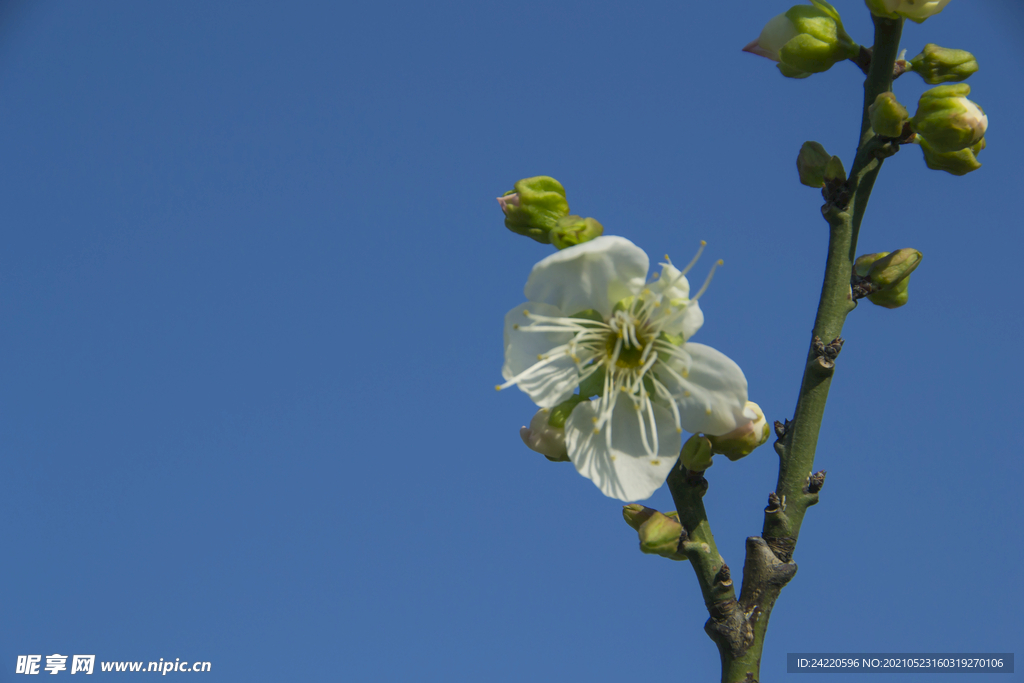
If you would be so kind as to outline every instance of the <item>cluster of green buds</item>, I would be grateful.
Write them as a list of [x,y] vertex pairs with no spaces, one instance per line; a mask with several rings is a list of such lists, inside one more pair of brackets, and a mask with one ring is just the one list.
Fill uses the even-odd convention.
[[596,219],[570,215],[564,188],[556,179],[546,176],[538,176],[520,180],[514,184],[514,189],[497,198],[505,217],[505,225],[511,231],[531,238],[543,244],[552,244],[559,250],[591,240],[603,234],[603,227]]
[[872,303],[887,308],[895,308],[905,305],[908,300],[909,275],[915,270],[922,260],[922,253],[913,249],[901,249],[894,252],[883,252],[864,255],[857,258],[854,264],[855,285],[867,293],[867,297]]
[[770,20],[757,39],[749,43],[743,50],[775,61],[781,73],[789,78],[804,78],[812,74],[826,71],[838,62],[855,57],[859,54],[860,48],[845,31],[839,14],[833,6],[823,0],[811,0],[811,5],[797,5]]
[[977,104],[967,98],[971,86],[962,83],[935,87],[925,92],[920,99],[917,112],[910,123],[917,136],[915,141],[921,145],[928,167],[937,170],[943,170],[955,175],[963,175],[981,167],[976,155],[985,148],[985,136],[988,125],[988,118]]
[[892,19],[905,18],[920,23],[932,16],[939,13],[948,4],[949,0],[866,0],[866,5],[874,15]]

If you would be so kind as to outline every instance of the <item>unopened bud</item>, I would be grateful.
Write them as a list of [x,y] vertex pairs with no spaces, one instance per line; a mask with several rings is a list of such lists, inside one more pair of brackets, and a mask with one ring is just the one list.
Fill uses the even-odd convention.
[[918,136],[916,141],[920,146],[924,154],[924,158],[928,168],[935,170],[942,170],[954,175],[961,176],[978,169],[983,165],[977,159],[978,153],[985,148],[986,144],[984,137],[972,147],[952,152],[941,152],[934,150],[929,141],[921,136]]
[[950,0],[866,0],[866,4],[870,11],[877,16],[894,19],[902,17],[919,23],[940,12]]
[[987,130],[988,118],[977,105],[966,97],[970,92],[970,86],[966,84],[955,84],[935,87],[927,91],[921,96],[917,112],[911,122],[914,131],[925,138],[933,151],[941,153],[952,152],[972,147],[983,138]]
[[694,434],[683,445],[680,455],[680,459],[684,467],[688,470],[694,472],[703,472],[713,464],[711,443],[707,437],[698,434]]
[[550,241],[559,250],[589,241],[603,234],[603,225],[593,218],[582,218],[578,216],[571,215],[560,219],[550,233]]
[[648,554],[655,554],[678,561],[683,561],[687,559],[686,555],[680,551],[679,547],[684,530],[677,517],[671,517],[657,511],[638,528],[641,551]]
[[748,44],[743,50],[775,61],[782,75],[792,78],[805,78],[811,74],[826,71],[836,63],[855,56],[859,53],[860,48],[844,30],[839,13],[829,3],[822,0],[811,0],[812,5],[797,5],[770,20],[757,39]]
[[505,216],[505,224],[508,229],[518,234],[524,235],[544,244],[551,243],[550,232],[556,228],[559,220],[569,215],[569,207],[565,197],[565,190],[557,180],[546,176],[539,176],[520,180],[516,183],[513,190],[497,199]]
[[825,172],[829,162],[832,158],[821,144],[814,141],[806,141],[801,148],[797,160],[797,166],[800,182],[810,187],[823,188]]
[[958,82],[966,79],[978,70],[978,64],[974,56],[968,51],[943,48],[933,44],[927,44],[921,53],[910,61],[911,69],[920,75],[926,83],[933,85],[949,82]]
[[872,128],[877,135],[894,138],[901,137],[904,125],[910,118],[907,110],[897,100],[893,92],[884,92],[877,96],[874,103],[869,107],[869,116]]
[[768,441],[771,431],[762,411],[756,403],[748,401],[745,405],[745,412],[755,417],[745,424],[724,435],[718,436],[707,436],[713,453],[724,455],[733,461],[739,460],[749,454],[758,447]]
[[519,432],[524,443],[531,449],[542,454],[552,462],[569,461],[565,439],[564,426],[556,427],[549,424],[549,419],[552,412],[548,409],[541,409],[532,418],[529,427],[522,427]]
[[861,256],[854,262],[854,273],[862,279],[871,284],[868,299],[871,303],[888,308],[897,308],[907,303],[908,297],[909,276],[921,262],[922,256],[919,251],[912,249],[901,249],[891,253],[883,252]]

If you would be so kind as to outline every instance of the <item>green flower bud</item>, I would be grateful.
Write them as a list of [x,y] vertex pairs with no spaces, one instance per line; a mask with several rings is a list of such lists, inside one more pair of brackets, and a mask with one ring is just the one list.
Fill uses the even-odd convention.
[[988,119],[981,109],[966,97],[970,92],[970,86],[966,84],[956,84],[935,87],[927,91],[921,96],[917,112],[911,122],[914,131],[925,138],[932,150],[940,153],[953,152],[971,147],[980,141],[987,131]]
[[927,166],[931,169],[945,171],[953,175],[962,176],[983,166],[977,159],[977,155],[986,145],[984,137],[970,148],[952,152],[939,152],[933,149],[930,143],[924,138],[918,135],[916,142],[921,146]]
[[797,158],[797,166],[800,182],[806,186],[818,188],[823,187],[826,167],[832,158],[821,144],[813,141],[803,143]]
[[902,17],[921,23],[926,19],[942,11],[949,0],[866,0],[866,4],[870,11],[877,16],[894,19]]
[[762,411],[756,403],[748,401],[745,405],[746,410],[755,414],[756,418],[747,423],[724,435],[706,437],[710,442],[711,449],[714,453],[726,455],[731,461],[736,461],[747,455],[759,446],[767,442],[770,436],[770,429]]
[[966,79],[978,70],[978,65],[973,55],[967,51],[943,48],[933,44],[927,44],[921,53],[909,62],[914,72],[919,74],[927,84],[935,85],[947,82],[958,82]]
[[826,71],[836,63],[855,56],[859,53],[860,48],[845,31],[839,14],[829,3],[822,0],[811,0],[812,5],[797,5],[768,22],[757,39],[748,44],[743,50],[778,62],[778,67],[784,76],[792,78],[805,78],[811,74]]
[[904,125],[910,118],[907,109],[900,104],[892,92],[885,92],[878,95],[875,101],[869,108],[869,116],[872,128],[877,135],[894,138],[901,137]]
[[685,561],[687,558],[685,554],[679,551],[680,540],[683,536],[684,530],[677,517],[664,514],[655,511],[638,529],[641,551],[648,554],[655,554],[677,561]]
[[569,215],[569,207],[565,197],[565,190],[557,180],[546,176],[539,176],[520,180],[515,184],[513,189],[497,199],[505,215],[505,224],[508,229],[518,234],[530,237],[538,242],[546,244],[551,242],[549,233],[556,228],[559,220]]
[[908,295],[909,276],[917,267],[923,258],[920,252],[914,249],[904,248],[891,253],[883,252],[861,256],[854,262],[854,273],[869,284],[871,293],[867,296],[870,302],[888,308],[897,308],[907,303]]
[[712,457],[711,443],[707,437],[695,434],[688,439],[684,444],[681,451],[680,458],[683,465],[686,469],[695,472],[703,472],[713,464]]
[[582,218],[578,216],[571,215],[560,219],[549,235],[551,243],[559,250],[589,241],[603,234],[603,226],[596,220],[592,218]]

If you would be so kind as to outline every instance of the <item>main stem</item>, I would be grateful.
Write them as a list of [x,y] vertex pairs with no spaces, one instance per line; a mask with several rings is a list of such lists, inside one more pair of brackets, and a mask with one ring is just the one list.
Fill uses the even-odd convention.
[[823,477],[812,476],[815,451],[835,364],[824,361],[817,340],[827,344],[839,338],[847,315],[857,306],[851,295],[851,278],[859,232],[870,194],[883,161],[879,142],[870,127],[868,108],[879,94],[891,90],[903,21],[874,17],[875,37],[866,79],[861,130],[857,152],[847,183],[821,209],[830,227],[824,279],[793,421],[787,423],[774,447],[781,458],[777,485],[766,509],[762,536],[748,538],[741,594],[737,601],[728,569],[717,553],[701,499],[707,484],[700,476],[677,469],[667,480],[683,524],[691,539],[706,544],[711,552],[702,552],[699,544],[688,544],[687,554],[694,566],[710,616],[705,628],[722,654],[722,683],[748,683],[760,680],[759,667],[769,616],[779,593],[797,570],[792,560],[806,509],[817,502]]

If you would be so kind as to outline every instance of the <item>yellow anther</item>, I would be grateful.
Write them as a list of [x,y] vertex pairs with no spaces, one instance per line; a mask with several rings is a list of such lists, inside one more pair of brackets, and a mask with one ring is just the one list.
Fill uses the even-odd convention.
[[676,429],[677,433],[681,433],[683,432],[682,428],[678,427]]
[[710,415],[709,416],[712,414],[712,410],[709,406],[707,409],[706,407],[706,415]]
[[595,425],[598,421],[598,417],[592,417],[592,421]]
[[596,434],[600,434],[600,430],[597,428],[596,427],[593,431],[593,434],[598,435]]
[[691,396],[691,392],[687,390],[688,391],[684,391],[684,397],[689,397]]
[[701,246],[704,247],[708,244],[707,243],[705,240],[701,240]]
[[495,385],[495,389],[496,391],[500,391],[502,389],[501,385]]
[[615,461],[617,457],[618,456],[612,455],[611,454],[610,459],[613,461]]
[[520,325],[518,324],[514,324],[513,327],[516,331],[517,330],[520,328]]
[[655,459],[656,460],[653,460],[649,461],[652,466],[658,466],[661,464],[660,461]]
[[523,313],[524,316],[529,317],[530,313],[528,310],[524,310]]

